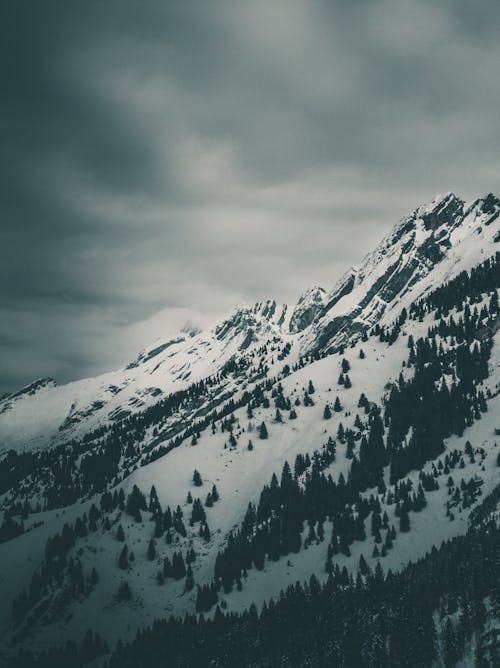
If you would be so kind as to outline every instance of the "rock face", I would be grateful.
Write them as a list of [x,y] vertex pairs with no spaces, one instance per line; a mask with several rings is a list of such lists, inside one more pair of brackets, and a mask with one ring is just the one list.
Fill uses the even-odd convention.
[[317,314],[321,312],[325,304],[326,292],[322,287],[313,287],[306,291],[300,298],[292,313],[290,320],[289,329],[292,334],[296,334],[306,329],[313,321]]
[[498,239],[498,220],[500,213],[500,200],[491,194],[467,204],[451,192],[437,197],[428,204],[420,207],[399,222],[374,251],[365,257],[360,266],[349,271],[325,298],[323,307],[318,310],[302,342],[303,351],[324,353],[334,350],[371,327],[382,318],[388,319],[393,315],[395,307],[400,308],[422,295],[433,286],[480,261],[486,252],[491,254]]

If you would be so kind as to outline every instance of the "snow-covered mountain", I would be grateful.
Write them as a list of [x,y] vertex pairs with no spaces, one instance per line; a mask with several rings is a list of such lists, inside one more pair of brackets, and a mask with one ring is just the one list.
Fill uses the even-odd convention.
[[[500,377],[498,289],[500,285],[500,200],[491,195],[466,203],[451,193],[437,197],[399,222],[373,252],[329,290],[310,288],[292,307],[271,301],[238,307],[204,332],[185,332],[144,349],[125,369],[61,386],[49,379],[39,380],[0,401],[0,508],[3,515],[0,530],[0,624],[6,661],[22,646],[44,648],[67,639],[79,640],[86,627],[97,629],[113,648],[118,638],[131,640],[137,629],[163,617],[200,611],[213,615],[214,605],[200,602],[215,582],[217,603],[232,611],[244,611],[253,601],[258,607],[292,583],[315,576],[325,583],[328,562],[355,574],[361,556],[372,570],[380,558],[384,569],[399,570],[441,542],[466,533],[475,509],[499,485],[497,439]],[[286,544],[287,499],[272,507],[272,489],[287,487],[287,462],[307,510],[296,547]],[[332,499],[347,485],[350,493],[339,510],[319,510],[317,477]],[[282,524],[280,550],[265,549],[262,565],[256,556],[256,536],[270,542],[278,519]],[[244,535],[255,557],[240,569],[235,544]],[[180,577],[172,574],[172,565],[181,554],[184,570]],[[430,416],[430,408],[441,403],[447,409]],[[455,415],[447,424],[442,414]],[[422,415],[412,405],[425,407]]]
[[148,408],[170,393],[186,389],[191,385],[220,372],[229,361],[251,356],[259,347],[271,342],[275,345],[287,338],[288,321],[286,305],[278,305],[273,300],[249,306],[245,305],[238,306],[222,320],[207,330],[191,336],[182,332],[172,339],[157,342],[140,352],[138,356],[123,369],[60,386],[50,379],[41,379],[0,401],[0,448],[30,449],[54,445],[82,435],[100,425],[119,420]]
[[500,200],[491,194],[466,203],[451,192],[436,197],[429,203],[418,208],[399,222],[372,253],[366,256],[359,266],[350,270],[324,299],[324,306],[316,315],[310,329],[304,337],[303,347],[307,350],[331,351],[377,322],[386,323],[395,317],[396,313],[436,286],[442,284],[461,271],[468,270],[493,251],[500,238],[499,232]]
[[[449,193],[437,197],[401,220],[359,266],[350,270],[328,293],[321,287],[310,288],[300,298],[295,306],[280,305],[273,300],[253,305],[239,305],[220,322],[194,336],[180,332],[176,338],[157,342],[144,350],[126,368],[97,377],[58,386],[51,379],[41,379],[0,401],[0,448],[34,448],[57,444],[82,435],[102,424],[121,419],[153,405],[161,398],[219,372],[230,360],[249,359],[260,347],[288,344],[293,347],[292,361],[305,354],[330,352],[358,337],[376,323],[387,324],[404,308],[433,288],[477,264],[493,252],[500,238],[499,226],[500,200],[491,194],[468,203]],[[279,367],[271,355],[266,363],[271,367]]]

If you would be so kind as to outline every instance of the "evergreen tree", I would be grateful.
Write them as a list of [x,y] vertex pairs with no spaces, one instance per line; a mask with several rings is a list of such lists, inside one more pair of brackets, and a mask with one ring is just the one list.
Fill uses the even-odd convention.
[[191,566],[190,564],[187,569],[186,575],[185,586],[185,591],[189,592],[190,591],[194,588],[194,583],[195,585],[193,573]]
[[147,558],[151,561],[155,559],[156,555],[156,547],[154,539],[153,538],[149,541],[147,553]]
[[129,602],[132,598],[132,594],[130,586],[127,580],[122,580],[120,583],[117,594],[117,600],[121,602]]
[[127,569],[128,565],[128,549],[126,545],[125,544],[120,553],[118,563],[120,568],[123,570]]

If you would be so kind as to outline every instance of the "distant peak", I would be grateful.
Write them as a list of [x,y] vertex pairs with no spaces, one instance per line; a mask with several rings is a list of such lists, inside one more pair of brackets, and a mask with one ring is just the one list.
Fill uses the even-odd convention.
[[9,399],[25,395],[33,395],[40,390],[46,387],[55,387],[56,383],[54,379],[50,378],[41,378],[36,380],[28,385],[13,393],[9,395]]
[[327,292],[322,287],[316,286],[312,286],[305,291],[299,299],[291,315],[289,327],[291,333],[297,333],[302,331],[310,325],[316,316],[318,312],[322,310],[324,306]]
[[305,290],[299,299],[299,303],[306,300],[310,298],[312,299],[319,300],[327,293],[321,286],[311,286]]
[[480,199],[481,205],[481,210],[485,213],[494,213],[500,209],[500,199],[491,192],[486,195]]
[[241,304],[237,306],[217,324],[215,325],[214,330],[217,339],[221,340],[231,338],[251,329],[255,332],[259,331],[263,331],[273,326],[281,327],[284,321],[287,305],[280,305],[274,300],[267,300],[252,304]]
[[433,212],[441,209],[447,206],[451,203],[463,203],[463,201],[451,191],[443,193],[437,195],[431,200],[423,205],[419,206],[417,210],[420,214],[424,214]]

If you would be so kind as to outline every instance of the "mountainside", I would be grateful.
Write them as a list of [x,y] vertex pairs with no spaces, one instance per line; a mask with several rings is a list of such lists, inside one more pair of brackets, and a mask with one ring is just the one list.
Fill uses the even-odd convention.
[[158,342],[143,351],[124,369],[59,387],[50,379],[42,379],[0,401],[0,448],[36,448],[59,443],[83,434],[101,424],[122,419],[155,404],[160,398],[220,372],[226,363],[248,358],[262,346],[288,343],[297,351],[291,358],[294,363],[303,354],[332,352],[359,336],[375,324],[388,324],[399,312],[434,287],[443,283],[464,270],[469,270],[493,252],[500,238],[499,228],[500,200],[491,195],[466,203],[451,193],[438,197],[400,221],[375,250],[356,268],[347,273],[329,293],[318,287],[307,290],[293,308],[273,301],[238,307],[222,321],[206,331],[192,335],[182,333],[170,340]]
[[41,379],[0,401],[0,448],[33,449],[57,444],[82,435],[100,425],[118,421],[153,406],[168,394],[185,389],[202,380],[223,371],[226,364],[234,364],[235,360],[251,357],[255,350],[269,342],[277,343],[284,339],[288,323],[286,306],[270,301],[264,303],[238,307],[223,320],[206,331],[191,336],[183,333],[172,339],[157,343],[142,351],[126,368],[100,376],[59,386],[49,379]]
[[[0,510],[1,658],[12,663],[19,649],[44,650],[69,640],[79,643],[88,628],[101,634],[87,636],[77,664],[103,660],[120,640],[131,643],[138,629],[170,616],[201,613],[215,621],[217,632],[231,634],[221,616],[221,609],[245,615],[252,603],[263,616],[275,614],[267,604],[293,583],[314,580],[314,587],[369,592],[377,565],[408,578],[408,564],[444,543],[497,524],[499,491],[500,327],[500,201],[492,195],[467,203],[448,193],[419,208],[399,222],[372,253],[328,291],[318,287],[307,290],[294,307],[270,302],[238,307],[208,330],[154,343],[122,370],[60,386],[44,378],[0,401]],[[472,583],[464,595],[445,590],[425,608],[425,623],[435,627],[435,637],[421,662],[402,664],[396,638],[370,628],[384,646],[380,655],[349,655],[344,628],[321,661],[287,646],[280,649],[280,665],[444,665],[471,665],[499,620],[492,592]],[[475,596],[485,608],[484,618],[448,662],[446,633],[458,634],[457,609],[464,610],[463,596]],[[179,638],[179,648],[170,648],[172,665],[279,665],[228,656],[214,664],[189,656],[190,642]],[[170,627],[155,627],[150,642],[159,646],[176,633]],[[74,646],[58,657],[62,665],[76,664]],[[119,645],[114,665],[130,665]],[[205,628],[198,625],[190,638],[204,638]],[[394,592],[397,584],[388,579],[382,586]],[[424,560],[421,572],[435,568]],[[55,666],[53,656],[42,660]]]
[[500,214],[500,201],[491,194],[468,203],[450,193],[436,197],[428,204],[417,208],[413,213],[401,220],[372,253],[365,258],[360,266],[348,272],[326,297],[324,306],[317,314],[303,345],[305,350],[330,351],[376,323],[388,323],[397,315],[397,311],[409,305],[435,286],[442,284],[461,271],[470,269],[492,252],[500,237],[498,233],[498,218]]

